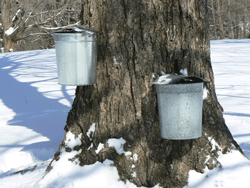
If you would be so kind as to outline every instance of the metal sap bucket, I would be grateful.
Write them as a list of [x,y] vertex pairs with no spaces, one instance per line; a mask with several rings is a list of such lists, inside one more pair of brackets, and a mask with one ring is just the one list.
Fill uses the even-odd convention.
[[172,76],[171,80],[164,83],[155,82],[157,93],[158,108],[159,114],[160,123],[161,137],[165,139],[179,140],[190,139],[198,138],[202,136],[202,115],[203,93],[203,82],[207,82],[201,78],[197,77],[190,77],[174,75],[170,75],[169,78]]
[[97,81],[97,44],[98,32],[94,30],[86,29],[80,26],[74,27],[63,31],[54,33],[55,46],[56,50],[56,57],[58,73],[58,83],[62,85],[74,85],[78,86],[85,85],[94,85]]

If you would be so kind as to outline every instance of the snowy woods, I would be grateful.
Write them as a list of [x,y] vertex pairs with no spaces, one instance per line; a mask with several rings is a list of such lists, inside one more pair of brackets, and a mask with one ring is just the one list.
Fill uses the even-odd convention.
[[250,20],[250,1],[248,0],[212,0],[208,1],[209,5],[209,9],[210,13],[209,12],[210,20],[210,38],[214,40],[227,38],[230,39],[236,39],[249,38]]
[[[8,53],[0,53],[0,85],[2,89],[0,93],[0,187],[49,187],[53,188],[66,187],[152,187],[156,188],[191,187],[226,187],[230,179],[230,185],[239,186],[238,182],[246,182],[249,178],[244,176],[249,173],[249,144],[244,137],[248,137],[249,114],[245,110],[248,106],[248,95],[245,89],[249,85],[245,77],[248,65],[249,39],[239,40],[217,40],[210,46],[209,21],[213,22],[216,39],[226,37],[227,31],[233,38],[236,30],[239,37],[239,23],[235,23],[238,29],[227,30],[222,18],[224,5],[222,1],[193,0],[82,0],[77,8],[73,8],[73,2],[68,0],[58,1],[41,0],[37,1],[18,1],[2,0],[1,11],[3,43],[6,52],[10,50],[26,50],[31,47],[35,49],[49,47],[53,47],[53,42],[48,46],[46,41],[51,41],[54,31],[60,29],[80,24],[98,31],[98,48],[96,69],[98,79],[93,85],[81,84],[75,88],[75,95],[68,93],[68,87],[57,85],[55,49]],[[157,78],[167,74],[184,74],[191,77],[199,77],[208,81],[200,91],[200,97],[202,105],[199,112],[193,111],[189,116],[202,118],[197,129],[191,131],[202,130],[200,137],[177,139],[161,137],[160,111],[177,115],[173,120],[175,126],[183,113],[179,109],[188,109],[190,99],[186,98],[184,102],[169,104],[160,101],[154,84]],[[225,112],[219,101],[219,96],[222,100],[230,98],[230,109],[225,104]],[[88,50],[69,50],[61,44],[59,48],[85,55]],[[12,177],[27,177],[26,182],[13,181]],[[231,118],[233,126],[229,128],[226,124],[225,117]],[[180,128],[187,132],[184,128],[191,121],[187,118]],[[161,104],[172,108],[166,110],[158,109]],[[86,46],[92,44],[91,40],[80,41]],[[211,59],[218,69],[214,75]],[[67,62],[72,65],[73,58],[68,58]],[[73,75],[80,69],[75,65]],[[233,9],[229,6],[228,12],[233,15]],[[233,19],[229,19],[232,26],[235,26]],[[22,44],[28,47],[22,49]],[[82,71],[79,75],[87,74]],[[176,105],[178,110],[172,109]],[[232,80],[232,75],[237,77]],[[205,182],[209,186],[203,186]]]
[[79,24],[78,16],[80,12],[81,5],[80,1],[74,0],[37,0],[4,0],[0,2],[1,22],[1,31],[0,29],[1,37],[1,47],[4,47],[6,52],[13,48],[15,51],[37,49],[52,48],[54,44],[53,41],[53,37],[52,33],[56,30],[66,26],[70,27],[71,26]]
[[[53,38],[52,34],[56,29],[60,29],[62,27],[76,25],[80,23],[80,15],[82,4],[82,0],[38,0],[40,1],[32,0],[3,0],[0,4],[0,12],[1,16],[0,23],[0,47],[4,47],[8,52],[10,48],[14,48],[16,51],[40,49],[53,48],[54,46]],[[209,10],[210,32],[210,38],[214,40],[227,38],[230,39],[234,39],[249,38],[250,20],[250,0],[212,0],[208,2]]]

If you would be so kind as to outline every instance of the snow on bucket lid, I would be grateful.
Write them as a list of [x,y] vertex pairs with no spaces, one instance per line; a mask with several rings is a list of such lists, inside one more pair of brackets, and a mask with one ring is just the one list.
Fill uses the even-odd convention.
[[54,32],[57,33],[80,33],[85,32],[94,33],[98,33],[98,31],[92,29],[86,28],[83,26],[75,26],[73,27],[68,28],[58,31]]
[[178,75],[170,74],[166,74],[161,76],[154,82],[152,83],[155,84],[167,84],[165,85],[172,84],[181,84],[192,83],[196,83],[203,82],[208,83],[208,81],[202,78],[195,76],[190,76]]

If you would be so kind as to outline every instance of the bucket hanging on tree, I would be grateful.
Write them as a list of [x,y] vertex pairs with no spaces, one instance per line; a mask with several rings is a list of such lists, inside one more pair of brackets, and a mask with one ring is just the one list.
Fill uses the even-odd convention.
[[156,85],[159,116],[160,121],[161,137],[165,139],[181,140],[186,139],[192,139],[201,137],[202,133],[202,115],[203,93],[203,82],[208,82],[203,79],[198,77],[193,77],[178,75],[164,75],[157,80],[154,84]]
[[74,27],[58,32],[54,33],[55,46],[56,50],[56,55],[58,74],[58,83],[62,85],[74,85],[78,86],[85,85],[94,85],[97,81],[97,46],[98,32],[94,30],[88,29],[81,26],[76,26],[78,27]]

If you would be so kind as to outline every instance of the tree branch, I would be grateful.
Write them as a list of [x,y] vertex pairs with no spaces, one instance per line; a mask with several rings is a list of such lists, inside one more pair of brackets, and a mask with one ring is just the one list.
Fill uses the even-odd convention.
[[40,28],[42,28],[46,30],[58,30],[65,29],[70,27],[79,25],[81,23],[79,20],[77,23],[68,25],[67,26],[57,27],[50,28],[41,26]]
[[45,31],[50,30],[52,30],[52,32],[42,33],[32,33],[23,37],[21,37],[15,40],[17,40],[17,41],[25,39],[25,40],[30,37],[35,36],[47,35],[51,35],[53,34],[55,30],[59,30],[68,28],[74,26],[76,26],[80,24],[80,21],[74,24],[69,25],[61,27],[56,27],[52,28],[42,27],[43,26],[39,27],[45,30]]
[[[27,26],[28,22],[29,23],[31,16],[32,15],[36,12],[39,7],[44,1],[45,0],[40,0],[39,3],[38,1],[34,7],[34,8],[31,12],[27,12],[25,16],[23,17],[19,23],[14,29],[15,31],[10,35],[12,39],[16,40],[15,41],[19,40],[24,37],[19,38],[19,36],[23,34],[26,31],[28,31],[34,28],[42,28],[41,26],[46,24],[57,18],[66,12],[69,2],[69,0],[67,0],[65,5],[64,5],[59,13],[54,16],[51,17],[44,21],[45,22],[31,24]],[[31,35],[26,35],[29,36]]]
[[69,0],[67,0],[67,1],[62,10],[60,11],[62,12],[60,12],[54,16],[53,16],[41,23],[34,23],[36,24],[29,25],[26,27],[25,28],[26,31],[30,30],[30,29],[39,27],[42,28],[41,26],[42,26],[48,23],[57,18],[61,15],[65,13],[67,9],[68,3],[69,5]]

